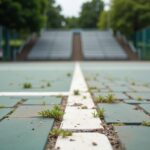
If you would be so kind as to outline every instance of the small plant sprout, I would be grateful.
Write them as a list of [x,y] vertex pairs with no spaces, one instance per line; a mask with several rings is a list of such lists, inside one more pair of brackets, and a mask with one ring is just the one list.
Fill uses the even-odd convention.
[[97,99],[96,97],[94,101],[96,104],[101,103],[115,103],[116,101],[116,99],[114,95],[112,94],[107,94],[109,95],[105,97],[103,96],[98,96]]
[[59,137],[57,136],[63,136],[61,137],[65,138],[69,136],[72,136],[72,132],[70,131],[59,129],[53,129],[50,133],[51,136],[55,138]]
[[79,94],[80,96],[80,91],[78,90],[74,90],[74,95],[78,96]]
[[108,94],[108,96],[106,96],[106,99],[107,103],[115,103],[116,101],[116,99],[114,95],[112,94]]
[[87,106],[82,106],[81,109],[88,109]]
[[142,97],[138,96],[137,99],[139,101],[143,100],[142,99]]
[[143,126],[147,126],[150,127],[150,122],[144,121],[142,123]]
[[47,84],[47,87],[50,87],[51,85],[49,81]]
[[61,135],[61,130],[59,129],[53,129],[50,133],[51,136],[55,138],[56,138]]
[[106,103],[106,101],[105,97],[101,96],[98,96],[98,97],[94,99],[94,101],[96,104],[101,103]]
[[100,117],[98,118],[104,119],[104,112],[105,112],[104,108],[98,108],[96,113],[95,111],[93,114],[93,115],[95,118]]
[[135,86],[133,85],[136,85],[135,81],[133,81],[132,80],[131,85]]
[[53,118],[57,120],[58,121],[60,121],[62,119],[64,112],[62,111],[60,106],[56,105],[50,110],[46,110],[39,112],[39,115],[45,118]]
[[55,110],[61,111],[61,107],[58,105],[56,105],[52,108]]
[[71,131],[63,130],[62,131],[62,137],[65,138],[69,136],[72,136],[72,132]]
[[67,76],[70,77],[71,77],[71,73],[67,73]]
[[97,87],[91,87],[90,86],[89,91],[96,90],[97,90]]
[[30,83],[24,83],[23,86],[24,89],[28,89],[32,88],[32,84]]
[[0,109],[4,108],[5,106],[0,104]]
[[126,124],[122,123],[115,123],[111,125],[115,126],[124,126]]

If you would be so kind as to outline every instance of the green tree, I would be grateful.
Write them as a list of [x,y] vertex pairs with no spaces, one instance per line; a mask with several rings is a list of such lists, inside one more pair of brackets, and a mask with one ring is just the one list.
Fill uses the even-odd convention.
[[24,0],[0,0],[0,25],[1,25],[9,29],[19,31],[25,30],[31,32],[39,31],[45,24],[46,22],[46,18],[45,13],[48,1],[49,0],[28,0],[30,1]]
[[46,9],[48,2],[48,0],[0,0],[0,25],[3,26],[3,35],[4,39],[3,52],[3,60],[9,60],[11,59],[11,55],[10,42],[9,43],[10,37],[10,33],[20,32],[23,35],[27,35],[28,33],[35,32],[39,32],[41,28],[45,26],[46,21],[46,17],[45,15]]
[[62,28],[62,25],[64,21],[64,18],[61,14],[61,6],[57,5],[59,6],[55,6],[55,1],[54,0],[50,0],[49,3],[47,13],[47,27],[48,29],[55,28]]
[[141,29],[150,25],[150,2],[147,0],[112,0],[111,13],[111,25],[115,33],[118,30],[122,32],[122,33],[126,35],[130,35],[135,32]]
[[97,27],[102,30],[107,30],[105,29],[109,28],[109,11],[103,11],[99,16],[99,21],[98,19]]
[[97,23],[99,18],[99,14],[103,11],[104,5],[103,1],[101,0],[92,0],[91,2],[87,2],[82,5],[82,9],[80,15],[79,22],[81,27],[84,28],[95,28],[97,27]]
[[77,17],[68,17],[66,18],[65,19],[65,28],[69,29],[76,28],[80,28],[79,23],[79,18]]

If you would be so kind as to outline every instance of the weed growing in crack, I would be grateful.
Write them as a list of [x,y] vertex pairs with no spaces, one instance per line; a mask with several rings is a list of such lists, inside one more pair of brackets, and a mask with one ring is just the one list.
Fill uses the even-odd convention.
[[100,117],[98,118],[104,119],[104,112],[105,112],[104,108],[98,108],[96,113],[95,111],[93,114],[93,115],[95,118]]
[[71,77],[71,73],[67,73],[67,77]]
[[72,132],[70,131],[59,129],[53,129],[50,133],[51,136],[55,138],[59,137],[57,136],[63,136],[61,137],[65,138],[69,136],[72,136]]
[[137,101],[141,101],[142,99],[143,98],[139,96],[138,98],[137,96]]
[[50,110],[46,110],[39,112],[39,115],[45,118],[53,118],[59,121],[63,119],[62,118],[64,114],[64,112],[62,111],[60,106],[56,105]]
[[125,126],[125,124],[123,123],[115,123],[111,125],[115,126]]
[[49,81],[46,86],[49,87],[51,86],[51,83]]
[[89,91],[97,90],[97,87],[89,87]]
[[112,94],[107,94],[109,95],[105,97],[103,96],[98,96],[97,99],[96,97],[94,101],[96,104],[101,103],[115,103],[116,101],[116,99],[114,95]]
[[5,106],[0,104],[0,109],[4,108]]
[[108,96],[106,96],[107,103],[115,103],[116,101],[116,99],[114,95],[112,94],[108,94]]
[[55,138],[56,138],[61,135],[61,130],[59,129],[53,129],[50,133],[51,136]]
[[132,80],[131,85],[135,86],[133,85],[136,85],[136,83],[137,82],[133,81]]
[[144,121],[142,123],[143,126],[147,126],[150,127],[150,122]]
[[32,88],[32,84],[30,83],[24,83],[23,86],[24,89],[31,89]]
[[63,130],[62,131],[62,137],[64,138],[70,136],[72,136],[72,132],[71,131]]
[[94,99],[94,101],[96,104],[101,103],[106,103],[106,101],[105,97],[101,96],[98,96],[98,97]]
[[78,96],[79,94],[80,96],[80,91],[78,90],[74,90],[74,95]]
[[88,109],[88,107],[86,106],[82,106],[81,109]]

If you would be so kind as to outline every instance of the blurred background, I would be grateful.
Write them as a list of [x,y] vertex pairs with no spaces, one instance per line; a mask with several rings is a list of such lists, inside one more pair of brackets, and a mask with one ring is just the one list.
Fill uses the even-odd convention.
[[52,61],[56,60],[61,61],[65,60],[70,61],[99,60],[150,60],[150,0],[75,0],[77,1],[69,0],[28,0],[30,1],[22,0],[0,0],[0,61]]

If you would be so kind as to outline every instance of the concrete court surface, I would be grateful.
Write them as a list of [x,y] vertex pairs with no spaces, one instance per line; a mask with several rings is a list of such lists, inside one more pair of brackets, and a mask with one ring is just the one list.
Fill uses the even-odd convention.
[[[56,96],[63,95],[68,96],[68,100],[64,117],[61,127],[62,128],[73,131],[73,136],[65,139],[59,137],[56,143],[56,148],[59,147],[63,150],[74,150],[74,145],[76,145],[76,149],[80,150],[85,149],[96,150],[100,149],[109,150],[113,148],[107,136],[100,134],[95,131],[91,132],[94,129],[102,130],[103,126],[101,123],[101,119],[97,118],[92,118],[92,113],[98,108],[105,108],[104,119],[106,123],[123,124],[120,126],[113,126],[123,146],[128,150],[141,150],[142,147],[145,150],[150,150],[150,145],[149,141],[150,135],[150,128],[142,124],[144,122],[150,122],[150,115],[149,111],[150,105],[150,62],[83,62],[79,63],[73,62],[49,62],[7,63],[1,63],[0,66],[0,131],[0,149],[4,150],[15,149],[17,150],[22,149],[37,149],[41,150],[44,149],[47,142],[48,135],[53,126],[55,119],[43,119],[38,117],[37,112],[43,110],[43,107],[51,109],[53,105],[61,104],[61,99]],[[96,107],[93,101],[96,96],[106,96],[109,94],[113,94],[119,102],[116,104],[103,104],[99,103]],[[77,106],[73,106],[73,101],[76,103],[80,103],[88,108],[86,110],[75,108]],[[73,90],[80,90],[80,96],[73,96]],[[15,105],[23,99],[27,99],[24,103],[20,104],[16,110]],[[33,86],[28,89],[24,88],[24,84],[29,83]],[[92,141],[96,142],[95,146],[91,145]],[[69,139],[73,139],[76,141],[71,143]],[[81,121],[78,117],[76,117],[81,115]],[[89,89],[92,89],[89,94]],[[45,106],[42,105],[44,101]],[[83,122],[85,118],[86,123]],[[82,99],[86,96],[85,100]],[[11,111],[12,113],[8,115]]]

